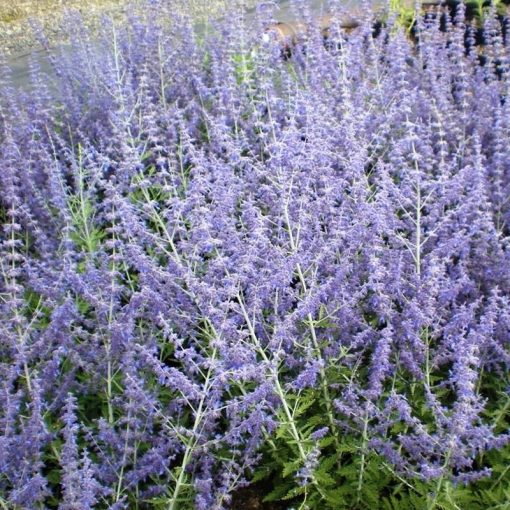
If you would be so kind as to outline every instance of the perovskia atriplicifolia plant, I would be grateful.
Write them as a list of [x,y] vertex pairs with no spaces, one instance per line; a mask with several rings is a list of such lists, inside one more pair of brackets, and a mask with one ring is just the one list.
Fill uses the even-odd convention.
[[153,0],[122,28],[105,19],[101,38],[91,44],[84,29],[71,31],[74,52],[51,55],[55,73],[48,79],[34,62],[29,92],[16,92],[3,65],[0,106],[0,507],[6,509],[131,509],[202,510],[236,508],[246,487],[253,484],[272,508],[327,509],[502,509],[509,499],[510,229],[510,121],[507,31],[492,8],[483,20],[483,47],[479,47],[462,5],[453,13],[417,15],[413,42],[392,18],[374,38],[371,15],[349,35],[332,27],[326,46],[318,28],[311,26],[307,39],[284,55],[276,40],[259,37],[275,14],[261,7],[251,32],[239,14],[213,23],[206,38],[197,33],[189,19],[172,15],[171,3]]

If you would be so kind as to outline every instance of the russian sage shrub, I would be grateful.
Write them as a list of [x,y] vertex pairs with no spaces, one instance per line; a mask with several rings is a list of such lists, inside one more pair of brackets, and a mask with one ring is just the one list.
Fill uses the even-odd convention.
[[483,22],[484,47],[478,47],[461,5],[452,19],[430,15],[416,20],[414,43],[392,19],[374,39],[370,14],[358,30],[347,35],[333,27],[326,45],[317,27],[287,56],[271,37],[261,37],[272,13],[258,10],[250,30],[239,13],[213,24],[205,37],[196,32],[190,20],[175,16],[167,2],[151,1],[121,29],[106,19],[100,38],[90,39],[77,16],[70,17],[71,53],[48,49],[55,72],[48,78],[33,61],[29,91],[15,90],[5,64],[0,92],[0,315],[2,340],[0,350],[0,506],[11,509],[223,509],[235,505],[238,489],[252,482],[262,483],[268,500],[287,499],[295,508],[500,508],[508,496],[510,280],[510,156],[509,49],[494,11]]

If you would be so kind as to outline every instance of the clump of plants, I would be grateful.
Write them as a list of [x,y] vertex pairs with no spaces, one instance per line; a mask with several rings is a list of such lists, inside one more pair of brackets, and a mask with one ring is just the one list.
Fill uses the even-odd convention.
[[277,43],[261,35],[272,13],[258,10],[255,28],[248,29],[240,15],[215,23],[203,38],[186,18],[176,18],[167,2],[155,0],[120,30],[105,20],[101,40],[90,41],[77,18],[72,19],[73,52],[53,56],[54,75],[47,77],[33,65],[31,90],[23,94],[12,87],[4,65],[0,94],[0,507],[6,509],[129,509],[204,510],[233,508],[242,488],[255,482],[268,490],[260,498],[290,509],[505,509],[509,502],[510,348],[510,151],[509,50],[494,8],[483,20],[483,61],[466,24],[462,5],[444,27],[439,17],[417,17],[415,43],[391,20],[374,39],[370,17],[350,35],[332,29],[325,47],[319,28],[285,60]]

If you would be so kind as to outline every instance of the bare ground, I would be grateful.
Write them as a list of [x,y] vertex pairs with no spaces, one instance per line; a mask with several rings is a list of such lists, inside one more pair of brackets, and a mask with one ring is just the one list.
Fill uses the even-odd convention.
[[[62,27],[62,21],[67,10],[76,10],[81,13],[86,27],[93,31],[97,29],[103,15],[111,16],[116,20],[121,21],[125,16],[128,4],[139,4],[141,0],[0,0],[0,55],[17,55],[37,48],[38,44],[30,24],[34,21],[42,26],[44,33],[52,44],[65,41],[65,33]],[[175,0],[176,10],[197,17],[212,15],[224,8],[227,4],[232,3],[227,0]]]
[[7,55],[23,53],[39,47],[31,26],[32,21],[40,24],[51,43],[56,43],[64,39],[64,32],[60,26],[66,9],[73,9],[82,13],[86,27],[94,29],[98,24],[103,13],[118,17],[123,11],[125,0],[0,0],[0,52]]

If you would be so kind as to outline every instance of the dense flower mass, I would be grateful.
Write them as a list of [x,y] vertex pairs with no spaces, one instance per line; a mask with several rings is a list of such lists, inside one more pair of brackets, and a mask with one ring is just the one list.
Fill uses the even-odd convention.
[[492,490],[493,504],[504,503],[508,476],[510,410],[510,50],[495,11],[489,10],[477,32],[466,22],[462,4],[453,15],[433,13],[416,20],[413,41],[392,16],[374,38],[371,17],[349,34],[332,26],[326,45],[313,23],[306,39],[284,55],[278,42],[261,35],[273,12],[261,8],[249,29],[240,13],[211,25],[206,35],[172,13],[171,4],[154,0],[122,30],[105,20],[101,39],[89,40],[77,17],[72,19],[72,52],[51,55],[55,73],[49,79],[33,61],[30,91],[13,88],[5,65],[0,86],[0,507],[12,509],[220,509],[234,507],[239,488],[256,479],[270,489],[269,500],[287,496],[294,508],[490,508],[472,497],[469,486]]

